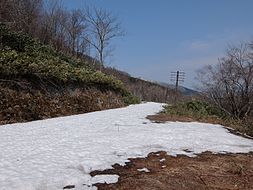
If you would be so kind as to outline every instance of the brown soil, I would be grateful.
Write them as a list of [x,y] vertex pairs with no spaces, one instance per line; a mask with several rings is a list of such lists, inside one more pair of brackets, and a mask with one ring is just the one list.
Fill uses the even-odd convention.
[[[113,169],[102,171],[95,171],[91,173],[91,175],[104,174],[116,174],[120,176],[118,183],[114,184],[96,184],[99,190],[253,190],[253,153],[243,154],[213,154],[209,152],[202,153],[196,157],[189,157],[182,155],[175,157],[167,155],[165,152],[158,152],[156,153],[151,153],[145,158],[130,159],[130,162],[125,166],[114,165]],[[150,172],[146,173],[137,170],[138,169],[147,168]]]

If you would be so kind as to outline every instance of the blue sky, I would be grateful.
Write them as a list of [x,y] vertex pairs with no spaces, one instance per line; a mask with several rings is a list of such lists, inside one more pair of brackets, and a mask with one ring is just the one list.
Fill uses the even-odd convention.
[[75,8],[81,8],[86,5],[100,7],[110,11],[118,17],[127,34],[124,38],[116,40],[114,44],[115,50],[112,57],[108,58],[106,64],[127,72],[136,77],[140,77],[149,80],[153,80],[165,82],[169,82],[170,72],[178,70],[186,72],[186,79],[183,85],[194,89],[197,83],[194,79],[196,75],[196,71],[205,65],[217,63],[219,57],[225,55],[228,45],[237,43],[244,41],[253,40],[253,0],[63,0],[64,6],[70,9]]

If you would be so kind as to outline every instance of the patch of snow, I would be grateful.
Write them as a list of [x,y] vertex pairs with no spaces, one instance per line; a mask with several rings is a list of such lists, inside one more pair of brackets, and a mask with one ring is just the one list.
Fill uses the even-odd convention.
[[105,183],[109,184],[112,183],[116,183],[118,180],[119,176],[117,175],[97,175],[93,177],[92,176],[91,183],[92,184],[101,183]]
[[[152,103],[144,103],[146,104],[133,105],[123,108],[90,113],[44,120],[25,123],[20,123],[0,126],[0,190],[11,190],[15,189],[24,190],[60,190],[69,185],[75,185],[75,190],[92,190],[97,188],[91,185],[99,181],[114,182],[118,176],[113,176],[91,177],[89,173],[95,170],[99,170],[110,169],[116,163],[123,165],[130,160],[127,158],[146,157],[149,152],[165,151],[170,155],[184,154],[189,156],[206,151],[219,152],[245,153],[253,150],[253,141],[242,137],[233,135],[226,129],[219,125],[206,124],[195,122],[185,123],[179,122],[153,123],[146,119],[146,116],[154,114],[162,110],[164,104]],[[186,148],[193,152],[185,152]]]
[[167,159],[164,158],[159,161],[162,162],[163,162]]
[[144,172],[149,173],[150,171],[150,170],[146,168],[141,168],[143,169],[137,169],[137,171],[142,172]]

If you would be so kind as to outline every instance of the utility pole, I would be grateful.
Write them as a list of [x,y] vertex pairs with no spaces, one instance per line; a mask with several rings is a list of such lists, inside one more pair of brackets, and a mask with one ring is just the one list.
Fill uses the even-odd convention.
[[176,78],[176,93],[178,90],[178,86],[179,80],[178,82],[179,78],[179,71],[177,71]]
[[175,81],[175,101],[176,101],[178,94],[179,88],[179,84],[180,82],[184,82],[185,74],[185,72],[177,71],[175,72],[171,72],[171,80],[174,84]]

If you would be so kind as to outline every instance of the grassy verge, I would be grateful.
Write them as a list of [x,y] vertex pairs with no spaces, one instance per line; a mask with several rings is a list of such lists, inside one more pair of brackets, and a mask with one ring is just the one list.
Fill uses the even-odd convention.
[[230,117],[225,113],[221,110],[208,104],[208,103],[200,101],[189,101],[187,102],[179,103],[172,105],[168,105],[163,108],[165,108],[162,113],[161,113],[157,116],[150,116],[149,118],[153,120],[164,121],[168,120],[175,121],[196,121],[209,123],[220,124],[224,126],[229,127],[243,134],[246,134],[252,137],[253,137],[253,120],[250,118],[246,118],[242,120],[236,119]]

